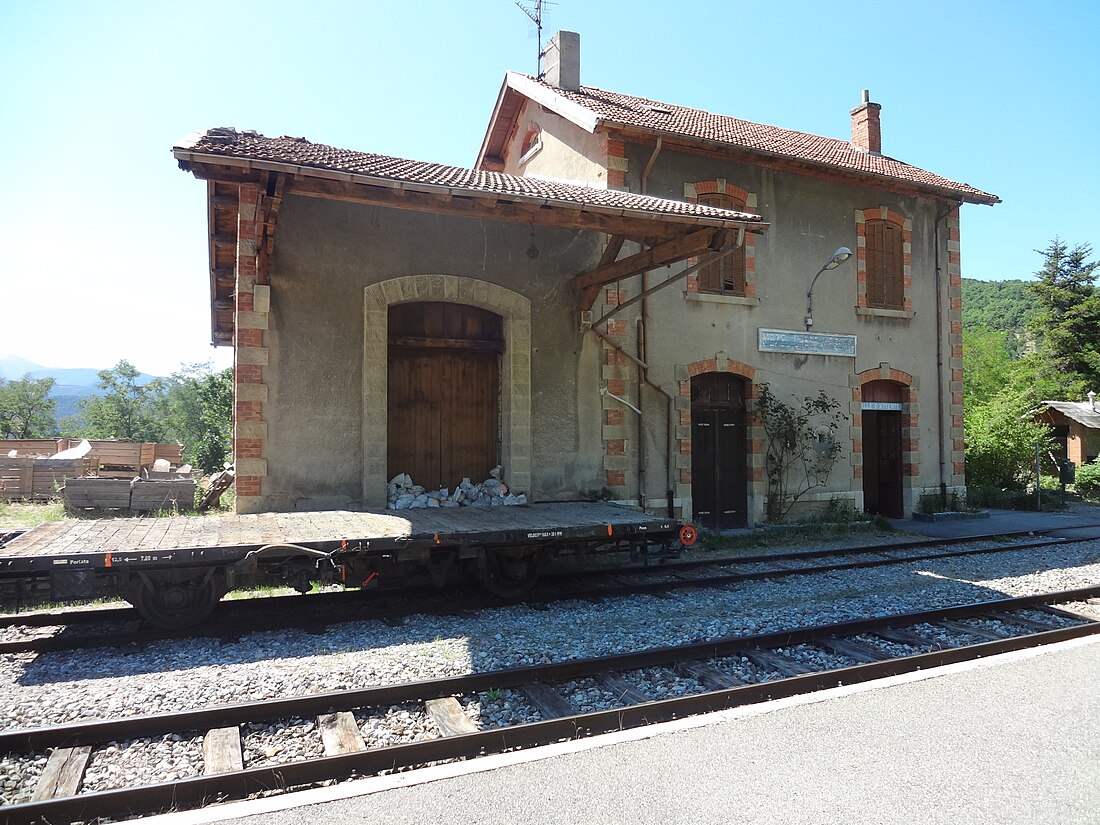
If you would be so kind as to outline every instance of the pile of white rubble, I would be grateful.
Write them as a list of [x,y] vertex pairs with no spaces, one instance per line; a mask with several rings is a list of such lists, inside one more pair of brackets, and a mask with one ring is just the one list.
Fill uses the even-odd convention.
[[398,474],[388,484],[388,509],[394,510],[441,507],[447,508],[463,506],[482,507],[509,505],[524,505],[528,504],[526,494],[511,494],[507,486],[501,479],[502,468],[498,465],[490,473],[491,477],[480,483],[473,483],[466,477],[452,492],[449,487],[427,492],[424,487],[414,484],[412,478],[406,473]]

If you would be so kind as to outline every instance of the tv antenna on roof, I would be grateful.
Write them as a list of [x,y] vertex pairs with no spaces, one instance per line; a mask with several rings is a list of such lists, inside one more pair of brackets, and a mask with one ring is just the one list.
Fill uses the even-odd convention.
[[541,80],[543,76],[542,67],[542,59],[544,55],[542,44],[543,15],[545,7],[558,4],[549,0],[535,0],[533,7],[524,4],[516,0],[516,5],[535,23],[537,30],[537,68],[536,77]]

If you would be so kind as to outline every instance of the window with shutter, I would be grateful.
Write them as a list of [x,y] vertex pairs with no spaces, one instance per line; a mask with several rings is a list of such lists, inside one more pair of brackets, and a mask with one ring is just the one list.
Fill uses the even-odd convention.
[[[705,266],[699,270],[699,291],[741,296],[746,296],[745,250],[742,246],[719,260]],[[696,199],[699,204],[725,209],[739,211],[745,211],[745,203],[736,199],[725,193],[700,193]]]
[[866,285],[867,307],[899,310],[904,309],[904,276],[903,229],[896,224],[885,220],[867,220],[865,229],[867,280]]

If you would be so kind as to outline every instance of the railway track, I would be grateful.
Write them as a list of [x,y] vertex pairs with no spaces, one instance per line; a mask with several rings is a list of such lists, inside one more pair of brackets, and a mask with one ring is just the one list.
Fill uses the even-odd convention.
[[[899,674],[1100,633],[1100,622],[1064,606],[1100,597],[1100,585],[1087,588],[774,632],[567,662],[478,673],[470,675],[188,711],[0,732],[0,752],[32,757],[50,754],[32,801],[0,808],[0,816],[7,824],[86,821],[99,817],[122,818],[361,776],[577,738]],[[202,736],[204,774],[139,786],[80,792],[86,766],[109,743],[173,736]],[[245,764],[241,738],[248,725],[262,722],[311,719],[320,756],[260,766]],[[434,738],[386,747],[369,748],[361,731],[364,714],[399,705],[416,705],[434,727]],[[464,711],[463,702],[486,691],[512,690],[530,705],[535,722],[483,731]],[[668,668],[693,679],[698,689],[688,695],[662,699],[647,693],[648,673]],[[578,683],[596,685],[605,698],[604,708],[580,713],[569,700]]]
[[[384,620],[394,621],[414,613],[445,614],[500,606],[501,600],[472,589],[448,594],[443,599],[435,588],[415,588],[400,594],[383,592],[381,601],[363,602],[376,594],[353,591],[309,595],[305,602],[299,597],[265,597],[226,603],[217,621],[176,631],[143,627],[130,607],[0,616],[0,627],[17,636],[22,627],[27,635],[0,641],[0,653],[33,653],[113,647],[200,636],[237,637],[250,632],[278,629],[320,630],[341,621]],[[725,560],[701,560],[658,566],[640,566],[548,576],[526,602],[539,604],[568,599],[599,599],[644,594],[661,594],[685,588],[718,587],[756,580],[894,565],[964,556],[1043,548],[1074,541],[1060,538],[1006,543],[1028,533],[900,542],[890,545],[864,545],[838,549],[793,551],[746,556]],[[56,628],[52,634],[33,635],[32,628]],[[958,548],[983,541],[996,542],[987,546]],[[282,609],[293,598],[293,616]],[[107,627],[94,628],[96,622]]]

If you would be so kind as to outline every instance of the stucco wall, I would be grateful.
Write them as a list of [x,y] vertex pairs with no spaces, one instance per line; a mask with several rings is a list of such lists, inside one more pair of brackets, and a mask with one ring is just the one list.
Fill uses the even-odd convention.
[[[578,182],[602,188],[607,186],[605,163],[607,155],[606,137],[601,134],[590,133],[552,112],[542,109],[539,105],[528,102],[523,109],[505,151],[505,172],[509,174],[539,176]],[[532,127],[539,128],[541,147],[521,163],[521,149],[524,138]]]
[[[499,285],[529,301],[533,322],[530,334],[531,484],[528,492],[536,500],[575,498],[579,490],[601,486],[602,470],[598,428],[585,427],[584,422],[600,420],[597,351],[580,340],[568,279],[599,258],[598,235],[537,227],[533,237],[530,225],[450,217],[288,196],[280,212],[271,284],[266,453],[268,467],[259,508],[277,510],[332,508],[384,503],[384,489],[364,491],[364,288],[386,281],[429,274]],[[527,255],[532,242],[540,249],[537,259]]]
[[[664,149],[649,174],[648,194],[684,200],[685,184],[721,179],[755,196],[757,210],[771,226],[753,248],[755,299],[734,300],[687,294],[683,281],[650,298],[648,361],[653,379],[665,386],[676,387],[676,367],[722,356],[752,366],[756,383],[767,381],[782,400],[791,401],[823,390],[838,401],[851,418],[842,453],[827,489],[814,497],[822,501],[841,494],[862,507],[861,456],[852,448],[861,441],[857,374],[888,364],[888,368],[913,377],[915,403],[908,405],[918,424],[908,436],[915,439],[913,459],[917,474],[904,480],[907,511],[923,490],[939,486],[940,439],[946,440],[947,483],[951,485],[951,411],[947,298],[947,230],[941,222],[942,310],[940,330],[945,340],[942,407],[945,433],[940,433],[937,413],[936,284],[934,245],[935,203],[926,200]],[[814,332],[854,334],[857,338],[857,358],[758,352],[758,329],[768,328],[803,331],[807,290],[812,277],[840,245],[858,251],[856,211],[885,206],[912,222],[910,312],[876,313],[857,309],[856,257],[820,277],[814,291]],[[639,191],[641,174],[653,147],[627,144],[627,189]],[[655,477],[647,484],[649,496],[663,496],[665,486]],[[633,347],[633,314],[628,310],[624,346]],[[763,487],[756,485],[755,519],[763,517]],[[661,440],[661,424],[653,420],[648,437],[654,446]],[[642,288],[636,279],[624,284],[626,299]],[[677,492],[689,499],[690,489],[680,485]],[[669,272],[653,273],[650,285]]]

